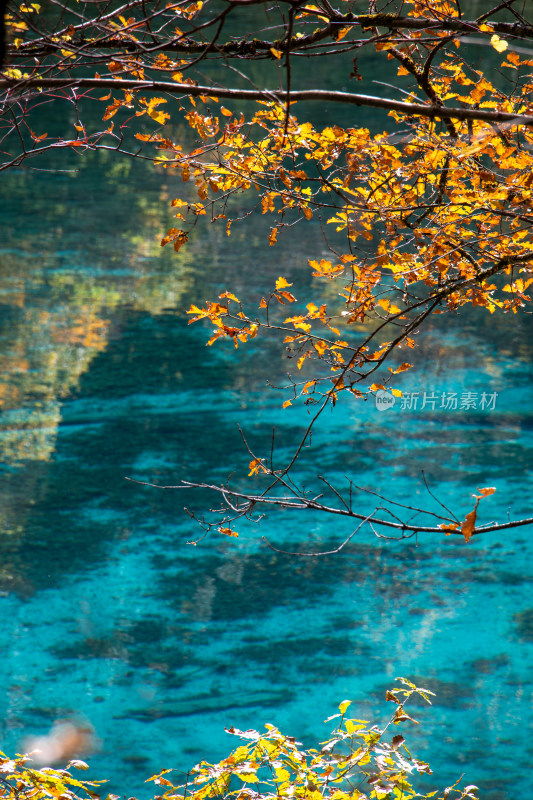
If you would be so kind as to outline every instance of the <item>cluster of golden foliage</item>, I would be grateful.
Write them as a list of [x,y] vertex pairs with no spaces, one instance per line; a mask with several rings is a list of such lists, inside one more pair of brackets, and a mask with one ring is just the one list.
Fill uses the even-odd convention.
[[[337,720],[333,732],[317,749],[304,749],[300,743],[271,724],[265,725],[266,731],[225,729],[244,742],[216,765],[203,760],[185,775],[173,769],[166,769],[147,780],[155,783],[160,791],[153,800],[211,800],[215,798],[241,800],[407,800],[425,800],[477,800],[476,785],[461,786],[462,777],[452,786],[420,795],[414,784],[419,774],[433,774],[430,766],[412,755],[405,743],[405,737],[396,731],[403,722],[417,723],[406,709],[412,696],[417,696],[429,703],[431,692],[404,678],[397,678],[398,685],[386,692],[386,700],[394,703],[394,710],[385,725],[379,725],[347,715],[353,701],[345,700],[339,706],[339,711],[325,721]],[[89,765],[78,759],[70,760],[65,769],[48,767],[32,768],[31,754],[10,759],[0,752],[0,796],[5,800],[17,800],[21,796],[39,800],[79,800],[85,798],[100,800],[100,786],[106,782],[75,779],[73,769],[86,770]],[[108,794],[106,800],[119,800],[118,795]]]
[[[38,4],[13,4],[5,23],[12,39],[0,87],[4,104],[0,124],[5,139],[16,128],[23,145],[2,164],[5,169],[54,146],[75,147],[79,152],[105,146],[137,156],[152,152],[157,166],[177,173],[195,192],[174,200],[176,223],[160,241],[178,251],[189,242],[194,227],[210,222],[224,225],[229,237],[232,225],[255,212],[271,220],[264,246],[279,247],[294,225],[321,225],[328,256],[306,253],[314,294],[302,293],[282,275],[256,306],[240,300],[229,288],[218,297],[190,308],[191,321],[208,320],[214,328],[207,344],[227,338],[236,346],[273,331],[298,366],[283,407],[299,401],[316,406],[312,423],[345,392],[360,399],[380,390],[402,395],[394,376],[412,367],[409,357],[418,329],[430,315],[454,312],[469,304],[492,313],[516,313],[528,304],[532,281],[533,93],[533,20],[515,3],[478,2],[473,19],[458,0],[409,0],[379,3],[284,0],[274,12],[261,0],[236,0],[221,7],[214,2],[132,2],[115,11],[99,1],[92,16],[66,9],[51,27]],[[88,132],[78,113],[75,138],[58,141],[28,128],[30,100],[50,92],[79,108],[78,97],[104,89],[106,130]],[[299,66],[313,57],[353,82],[375,75],[391,78],[382,97],[307,85],[322,78],[303,74]],[[307,101],[318,101],[329,109],[368,106],[383,111],[382,130],[336,124],[320,127],[306,116]],[[124,135],[131,122],[158,126],[135,132],[137,150],[125,148]],[[272,84],[268,89],[255,88],[253,65],[261,61]],[[178,118],[195,141],[187,147],[182,128],[177,137],[167,123]],[[261,459],[251,458],[250,475],[268,471]]]
[[[520,45],[533,38],[533,26],[521,15],[499,4],[472,20],[465,19],[459,3],[448,0],[408,0],[382,13],[373,2],[361,13],[361,4],[343,0],[336,9],[326,0],[315,5],[294,0],[273,30],[279,35],[271,40],[232,36],[245,0],[238,0],[222,11],[209,3],[127,3],[119,10],[86,18],[77,14],[47,32],[40,4],[14,4],[5,21],[12,38],[9,57],[15,66],[6,66],[0,83],[12,108],[22,89],[61,90],[70,85],[110,88],[104,121],[129,108],[134,119],[146,116],[159,125],[159,131],[135,134],[138,141],[157,145],[156,162],[194,184],[199,201],[174,199],[177,223],[161,241],[181,249],[199,220],[224,221],[229,236],[233,220],[247,215],[232,212],[232,195],[245,193],[249,207],[273,218],[267,244],[277,246],[281,233],[297,224],[317,223],[333,227],[329,258],[308,258],[317,294],[294,313],[272,314],[273,305],[287,306],[298,302],[282,276],[258,308],[245,308],[230,291],[201,308],[191,307],[192,321],[207,318],[216,326],[209,343],[227,336],[238,346],[267,328],[278,330],[296,358],[299,370],[310,357],[321,361],[328,369],[294,384],[294,397],[316,393],[334,402],[342,390],[358,395],[388,387],[391,376],[410,367],[405,357],[390,368],[389,380],[367,381],[396,350],[414,347],[413,332],[429,314],[457,310],[466,304],[515,313],[530,300],[533,149],[533,54]],[[359,64],[367,51],[396,64],[398,86],[406,101],[324,90],[299,90],[292,87],[291,66],[298,57],[320,57],[327,41],[327,58],[343,59],[346,52],[357,52]],[[366,127],[317,126],[305,119],[305,99],[372,105],[387,111],[383,133],[374,134]],[[271,59],[285,78],[285,90],[251,90],[221,84],[233,59],[244,74],[248,60]],[[164,126],[171,117],[168,94],[197,139],[191,150],[165,133]],[[61,143],[76,148],[95,147],[106,137],[119,135],[112,126],[91,136],[79,119],[76,138]],[[219,68],[211,86],[198,86],[193,68],[216,57]],[[476,65],[469,40],[479,36],[497,81]],[[331,308],[323,302],[321,281],[336,281],[341,302]],[[220,104],[223,98],[256,100],[235,111]],[[35,151],[49,147],[47,135],[31,133]],[[96,61],[107,71],[89,76],[86,69]],[[351,78],[362,78],[355,59]],[[262,4],[257,1],[256,24],[260,25]],[[501,21],[502,8],[510,21]]]

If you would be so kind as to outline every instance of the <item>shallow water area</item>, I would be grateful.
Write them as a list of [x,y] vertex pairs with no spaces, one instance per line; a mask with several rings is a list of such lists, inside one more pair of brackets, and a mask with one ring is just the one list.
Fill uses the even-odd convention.
[[[251,728],[271,722],[310,746],[327,738],[325,720],[345,698],[354,698],[354,716],[379,722],[389,717],[383,695],[401,674],[436,692],[433,708],[415,708],[420,723],[405,732],[412,753],[430,760],[438,786],[454,783],[462,773],[489,800],[517,797],[529,784],[532,647],[531,538],[527,528],[494,533],[465,544],[455,536],[388,541],[364,529],[338,555],[310,558],[283,555],[267,547],[263,535],[278,549],[314,552],[336,548],[353,530],[349,523],[287,510],[271,513],[258,525],[242,524],[237,540],[213,535],[188,546],[202,531],[182,510],[185,505],[200,514],[214,504],[207,494],[154,489],[126,481],[125,477],[171,485],[183,478],[223,481],[234,469],[244,476],[249,459],[236,426],[240,422],[252,447],[268,452],[273,424],[280,459],[296,443],[309,418],[306,407],[281,408],[284,394],[265,387],[267,379],[281,384],[288,366],[277,344],[205,348],[205,328],[189,326],[184,310],[226,288],[257,296],[281,274],[308,291],[307,252],[321,247],[319,232],[303,234],[284,249],[268,248],[260,219],[246,236],[238,228],[229,239],[214,226],[176,255],[158,247],[169,201],[176,189],[167,178],[133,163],[119,167],[93,159],[82,163],[79,173],[23,173],[6,178],[0,253],[1,474],[0,615],[1,750],[20,750],[26,737],[46,733],[56,718],[87,718],[101,742],[89,775],[110,778],[106,791],[148,799],[155,791],[143,780],[166,766],[185,771],[202,758],[219,759],[237,744],[223,727]],[[476,487],[496,486],[498,491],[479,506],[483,522],[532,515],[529,490],[533,457],[531,316],[490,319],[481,312],[438,322],[423,335],[413,371],[402,378],[403,399],[384,412],[373,402],[346,401],[324,416],[299,469],[311,482],[317,471],[344,487],[347,479],[404,503],[439,510],[421,478],[422,469],[434,497],[464,514],[471,508]],[[363,514],[372,513],[380,499],[363,491],[357,496]],[[473,394],[471,408],[460,408],[463,393]]]

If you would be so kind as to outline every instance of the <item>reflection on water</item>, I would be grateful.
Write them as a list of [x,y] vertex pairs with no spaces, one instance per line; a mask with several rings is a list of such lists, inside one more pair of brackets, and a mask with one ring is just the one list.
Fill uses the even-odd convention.
[[[524,528],[461,545],[454,539],[379,543],[368,531],[334,558],[302,559],[279,555],[260,542],[261,533],[279,547],[314,551],[336,546],[351,532],[345,523],[279,510],[260,524],[241,525],[239,540],[206,539],[193,548],[184,544],[198,533],[182,508],[207,509],[213,498],[146,488],[124,481],[125,476],[169,484],[182,477],[224,479],[230,471],[245,474],[247,461],[235,423],[243,422],[250,442],[261,449],[275,423],[279,448],[288,448],[307,423],[306,410],[292,408],[280,414],[280,396],[264,387],[267,375],[280,382],[287,367],[274,344],[251,349],[204,348],[204,331],[187,325],[182,309],[227,287],[258,292],[281,273],[307,288],[306,251],[320,252],[319,240],[296,240],[279,252],[265,251],[263,232],[252,228],[248,239],[202,232],[178,255],[159,250],[168,185],[136,164],[119,171],[104,163],[104,180],[89,161],[77,179],[61,174],[13,174],[6,178],[0,269],[0,443],[2,456],[0,564],[2,749],[13,752],[27,735],[46,735],[54,720],[86,718],[94,727],[102,749],[90,759],[95,777],[111,776],[110,791],[149,796],[141,781],[161,767],[187,768],[201,757],[220,758],[230,746],[223,726],[256,727],[269,720],[310,744],[327,732],[321,723],[345,696],[356,699],[356,717],[384,719],[383,689],[402,673],[437,693],[433,709],[415,709],[425,724],[410,734],[415,752],[431,761],[439,781],[452,782],[463,773],[490,798],[510,798],[525,790],[531,693],[531,538]],[[410,503],[434,504],[420,477],[421,469],[443,502],[466,512],[476,486],[496,485],[499,491],[479,507],[484,520],[530,514],[528,486],[532,464],[531,324],[528,318],[472,316],[443,322],[425,336],[424,347],[414,353],[418,371],[404,375],[403,391],[497,392],[494,410],[378,409],[371,403],[342,404],[325,419],[300,467],[311,483],[318,468],[342,483],[348,473],[358,483]],[[374,499],[361,491],[360,509],[372,511]]]

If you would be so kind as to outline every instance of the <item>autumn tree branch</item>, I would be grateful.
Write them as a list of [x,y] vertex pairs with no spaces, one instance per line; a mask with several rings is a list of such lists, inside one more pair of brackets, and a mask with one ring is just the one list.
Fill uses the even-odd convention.
[[[388,519],[384,516],[378,516],[378,511],[391,513],[381,505],[373,510],[371,514],[365,514],[349,508],[336,506],[320,502],[318,498],[311,498],[302,493],[296,495],[271,495],[248,493],[232,489],[226,485],[183,480],[173,485],[162,485],[127,477],[126,480],[141,485],[164,490],[195,489],[208,490],[221,496],[227,508],[233,511],[238,510],[237,518],[245,517],[258,506],[273,507],[289,510],[306,510],[320,512],[339,517],[358,520],[364,524],[370,523],[402,533],[425,534],[443,534],[460,536],[464,535],[460,528],[447,529],[442,525],[423,525],[408,521],[400,522]],[[501,523],[494,523],[475,528],[472,536],[512,529],[533,524],[533,516]],[[425,514],[431,513],[424,508],[413,508],[414,513]],[[445,518],[450,525],[455,524],[455,520],[451,518]],[[234,506],[234,502],[243,502],[243,507]],[[212,523],[212,527],[217,527],[222,523],[218,522]],[[360,525],[354,533],[360,530]]]
[[[118,80],[110,78],[32,78],[22,81],[0,79],[0,89],[12,90],[18,93],[31,88],[51,88],[56,90],[69,88],[90,89],[111,89],[135,91],[163,92],[171,95],[252,101],[257,100],[274,99],[282,103],[287,101],[288,93],[281,90],[262,90],[230,88],[164,81],[140,81],[124,79]],[[448,107],[429,104],[411,103],[361,94],[317,89],[309,90],[293,90],[290,94],[291,103],[315,101],[337,103],[375,108],[432,119],[463,120],[474,120],[492,123],[510,123],[514,125],[533,126],[533,114],[517,113],[471,108]]]
[[[277,246],[277,237],[296,225],[313,224],[324,233],[325,253],[309,253],[312,291],[303,308],[284,275],[252,310],[229,290],[189,311],[192,322],[203,320],[214,326],[208,344],[224,339],[237,347],[260,335],[276,335],[296,367],[285,388],[292,396],[282,404],[306,403],[311,414],[303,434],[282,467],[255,453],[243,437],[250,460],[249,476],[263,476],[263,492],[249,492],[217,483],[181,481],[179,488],[206,488],[222,498],[218,521],[200,519],[205,534],[213,529],[232,537],[234,521],[269,506],[305,509],[357,520],[358,528],[337,548],[341,550],[362,525],[390,530],[401,538],[423,533],[471,536],[533,523],[531,518],[476,527],[477,504],[494,490],[485,487],[462,522],[439,500],[443,516],[373,493],[382,502],[368,515],[352,506],[352,482],[347,493],[322,476],[320,486],[333,500],[311,495],[297,482],[295,466],[324,412],[345,396],[362,399],[381,391],[401,396],[393,377],[412,367],[403,352],[416,346],[415,335],[434,313],[456,312],[467,304],[490,313],[516,313],[531,301],[533,237],[533,102],[531,98],[532,22],[509,2],[496,4],[477,19],[466,20],[455,0],[392,0],[379,9],[374,1],[359,15],[325,1],[285,0],[273,9],[261,0],[142,2],[71,4],[55,0],[43,15],[39,4],[10,2],[6,25],[10,41],[5,67],[0,76],[0,140],[4,170],[55,148],[108,149],[153,161],[190,185],[196,196],[172,199],[176,223],[160,241],[179,252],[205,218],[230,227],[257,212],[273,222],[265,246]],[[387,97],[318,87],[319,79],[302,74],[301,65],[313,56],[335,64],[346,81],[375,76],[376,58],[383,67]],[[30,119],[43,102],[67,103],[75,118],[73,138],[53,136],[33,130]],[[342,126],[333,109],[355,107],[387,112],[387,131],[374,135],[350,115],[350,125]],[[80,111],[86,98],[105,102],[105,130],[86,131]],[[463,45],[474,37],[485,45],[497,78],[480,68]],[[305,116],[307,102],[327,107],[331,118],[319,126]],[[186,125],[195,142],[189,146],[172,132],[175,118]],[[261,62],[260,81],[252,67]],[[249,33],[243,34],[243,8]],[[139,146],[126,144],[127,133]],[[390,364],[401,352],[401,363]]]

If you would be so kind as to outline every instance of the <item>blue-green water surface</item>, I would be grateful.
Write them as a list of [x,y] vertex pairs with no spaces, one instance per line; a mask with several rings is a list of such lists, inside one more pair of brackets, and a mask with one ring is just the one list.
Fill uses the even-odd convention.
[[[307,230],[273,249],[266,246],[267,230],[260,217],[227,238],[222,228],[204,226],[178,255],[159,248],[170,199],[181,190],[164,174],[99,155],[71,165],[77,173],[21,171],[4,179],[0,255],[1,470],[0,605],[0,748],[9,753],[21,748],[27,736],[46,733],[55,719],[78,716],[93,724],[101,747],[90,759],[92,776],[110,778],[109,790],[125,796],[150,797],[144,779],[164,767],[189,768],[201,758],[219,759],[235,744],[223,727],[250,728],[272,722],[308,745],[327,737],[324,721],[344,698],[354,698],[357,717],[382,722],[388,717],[383,692],[401,674],[436,692],[433,708],[416,708],[421,724],[407,731],[412,751],[432,762],[436,787],[455,782],[462,774],[489,800],[525,797],[530,783],[533,614],[530,529],[524,527],[476,538],[467,546],[456,537],[382,541],[366,528],[339,554],[315,559],[286,556],[267,548],[261,536],[280,549],[316,551],[335,548],[353,530],[345,521],[287,510],[271,513],[259,524],[239,524],[239,540],[213,535],[190,545],[202,532],[183,510],[184,505],[200,514],[219,501],[209,495],[157,490],[125,481],[126,476],[168,485],[182,478],[216,480],[245,475],[248,461],[236,424],[241,424],[252,447],[267,455],[274,424],[279,457],[287,454],[308,422],[306,407],[280,408],[286,395],[266,387],[267,378],[279,386],[291,364],[274,341],[235,349],[222,343],[206,349],[206,329],[188,325],[185,309],[226,289],[257,298],[281,274],[293,282],[296,296],[312,290],[307,258],[321,252],[320,231]],[[464,517],[477,487],[496,486],[497,493],[480,504],[481,521],[531,516],[530,478],[533,462],[532,317],[490,317],[480,311],[434,324],[422,337],[401,389],[419,395],[416,409],[399,400],[391,410],[380,413],[372,402],[345,402],[325,414],[299,469],[312,482],[318,471],[346,486],[346,477],[406,504],[438,509],[420,477],[423,470],[434,494]],[[439,403],[452,392],[476,395],[473,409],[441,409]],[[380,502],[364,491],[356,499],[366,514]],[[492,407],[481,407],[482,394],[492,397]],[[429,395],[440,398],[432,410]]]

